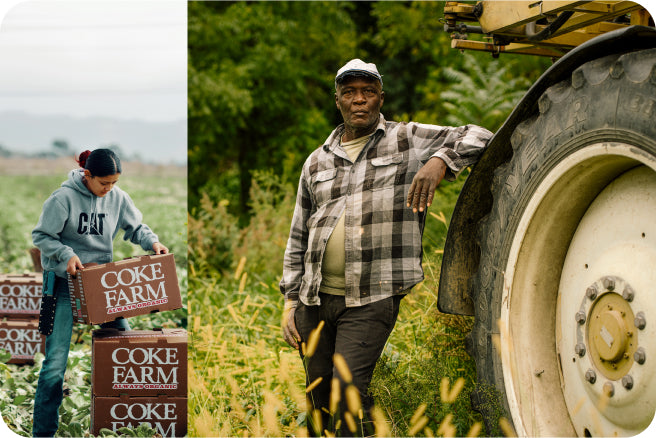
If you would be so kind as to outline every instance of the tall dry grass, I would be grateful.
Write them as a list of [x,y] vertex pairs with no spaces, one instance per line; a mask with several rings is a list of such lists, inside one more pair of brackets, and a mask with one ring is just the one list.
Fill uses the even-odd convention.
[[[248,226],[239,229],[237,220],[228,213],[225,203],[205,200],[200,211],[193,212],[189,219],[190,262],[189,295],[190,330],[189,415],[189,436],[307,436],[309,423],[318,422],[316,413],[306,414],[305,374],[299,353],[282,340],[283,299],[278,290],[284,251],[294,204],[295,189],[267,173],[256,174],[251,194],[253,215]],[[427,280],[401,301],[398,321],[375,370],[371,388],[376,404],[373,414],[376,436],[478,436],[481,432],[481,418],[470,409],[469,398],[475,379],[475,366],[464,350],[464,337],[471,327],[472,319],[440,314],[436,308],[436,288],[446,227],[460,186],[454,184],[440,191],[427,220],[425,273]],[[353,401],[349,421],[360,422],[361,411]],[[304,346],[306,354],[312,351],[315,337]],[[337,402],[336,392],[331,401],[331,407]]]

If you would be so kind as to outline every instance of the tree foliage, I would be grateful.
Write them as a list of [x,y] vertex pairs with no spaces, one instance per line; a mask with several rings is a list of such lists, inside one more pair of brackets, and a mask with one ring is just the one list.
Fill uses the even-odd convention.
[[[491,62],[484,66],[476,62],[472,55],[467,53],[463,55],[466,62],[470,68],[467,72],[448,67],[444,68],[440,77],[430,76],[423,87],[426,118],[430,118],[430,108],[443,107],[447,112],[443,120],[444,124],[456,126],[471,123],[483,126],[493,131],[497,130],[522,96],[530,84],[526,77],[509,75],[515,63],[502,64],[497,62]],[[433,93],[434,84],[438,82],[446,82],[449,86],[439,93]],[[421,118],[425,112],[420,112]]]
[[242,226],[248,222],[250,185],[253,171],[270,169],[284,181],[296,184],[302,163],[310,152],[320,145],[341,119],[334,103],[334,74],[349,59],[357,57],[376,63],[383,76],[386,95],[383,113],[389,120],[408,120],[445,125],[477,122],[493,130],[507,114],[518,97],[546,66],[544,60],[529,59],[506,65],[508,58],[496,60],[486,53],[463,54],[450,48],[450,37],[443,29],[443,2],[381,2],[190,2],[188,9],[188,90],[190,211],[197,210],[205,193],[213,203],[224,201],[229,211],[240,216]]
[[[298,2],[256,2],[252,3],[190,2],[189,7],[189,50],[188,93],[190,186],[213,195],[220,195],[245,207],[252,169],[271,168],[284,175],[300,164],[309,150],[315,149],[332,123],[325,111],[326,98],[330,100],[334,66],[355,54],[355,30],[347,12],[348,3]],[[190,205],[196,205],[201,194],[191,192]],[[222,191],[220,187],[228,188],[233,193]],[[234,197],[234,189],[238,190],[239,198]]]

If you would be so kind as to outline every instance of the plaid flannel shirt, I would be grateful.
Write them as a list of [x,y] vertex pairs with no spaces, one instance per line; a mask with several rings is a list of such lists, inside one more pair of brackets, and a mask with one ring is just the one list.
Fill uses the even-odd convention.
[[343,124],[336,128],[327,139],[326,143],[311,154],[304,164],[298,187],[297,198],[284,259],[283,272],[280,288],[286,299],[295,302],[300,299],[305,305],[320,305],[318,293],[322,278],[321,267],[326,243],[341,215],[345,211],[345,302],[348,307],[359,306],[405,292],[423,279],[422,260],[422,236],[426,214],[415,213],[406,205],[407,195],[413,179],[420,168],[433,156],[441,157],[447,164],[446,179],[452,181],[461,170],[477,161],[492,134],[487,130],[478,126],[445,127],[415,123],[386,122],[381,113],[378,127],[353,163],[339,144],[344,130]]

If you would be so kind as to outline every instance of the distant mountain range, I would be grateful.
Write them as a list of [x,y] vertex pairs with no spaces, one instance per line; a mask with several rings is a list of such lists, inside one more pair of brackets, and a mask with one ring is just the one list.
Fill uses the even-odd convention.
[[17,112],[0,112],[0,150],[18,155],[34,155],[40,153],[53,152],[53,142],[65,142],[73,152],[78,153],[86,149],[92,150],[99,147],[118,146],[125,159],[137,159],[146,163],[167,164],[186,164],[187,154],[187,120],[168,122],[150,122],[138,120],[126,120],[96,117],[80,118],[59,115],[43,116]]

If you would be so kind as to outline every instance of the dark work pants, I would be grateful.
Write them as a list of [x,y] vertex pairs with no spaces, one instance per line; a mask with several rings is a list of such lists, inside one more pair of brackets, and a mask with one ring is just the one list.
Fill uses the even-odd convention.
[[[43,361],[39,375],[34,403],[32,437],[53,437],[59,426],[59,409],[63,399],[63,386],[73,328],[73,317],[71,304],[69,296],[68,283],[64,278],[56,277],[54,294],[57,297],[53,332],[46,337],[45,359]],[[103,328],[112,327],[127,330],[131,330],[128,323],[124,318],[99,325]]]
[[[325,294],[320,294],[321,306],[307,306],[299,302],[295,312],[295,323],[302,340],[307,344],[310,333],[323,320],[324,324],[315,353],[311,357],[301,354],[306,372],[306,384],[309,385],[321,376],[322,382],[308,394],[308,429],[310,434],[321,436],[324,429],[333,432],[338,420],[341,419],[341,425],[337,433],[342,436],[359,436],[373,434],[373,429],[369,414],[373,404],[373,398],[367,393],[376,363],[395,324],[402,296],[396,296],[358,307],[346,307],[344,297]],[[348,427],[343,414],[348,409],[344,392],[347,385],[333,363],[333,356],[337,353],[342,354],[352,375],[352,384],[356,386],[360,395],[364,419],[362,424],[356,414],[355,418],[359,430],[352,432]],[[340,378],[341,393],[338,414],[330,415],[329,406],[332,377]],[[321,429],[311,421],[311,413],[314,409],[321,411],[322,417]]]

